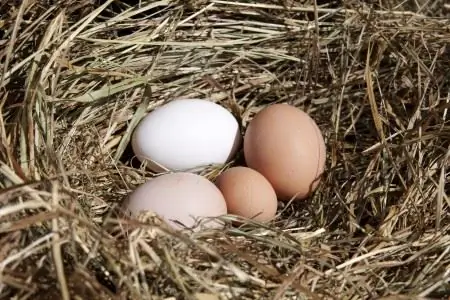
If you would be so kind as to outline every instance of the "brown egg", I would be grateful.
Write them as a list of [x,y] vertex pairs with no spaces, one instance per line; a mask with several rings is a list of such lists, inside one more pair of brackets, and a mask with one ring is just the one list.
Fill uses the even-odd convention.
[[319,128],[313,119],[303,111],[293,106],[286,104],[274,104],[263,109],[250,121],[244,137],[244,154],[247,165],[262,174],[272,185],[280,200],[288,200],[292,198],[303,199],[307,197],[316,189],[325,166],[326,151],[324,140]]
[[216,180],[216,184],[224,196],[228,209],[228,213],[244,217],[253,219],[260,222],[266,222],[271,220],[275,217],[277,208],[277,198],[274,190],[266,178],[256,171],[246,167],[233,167],[222,173]]

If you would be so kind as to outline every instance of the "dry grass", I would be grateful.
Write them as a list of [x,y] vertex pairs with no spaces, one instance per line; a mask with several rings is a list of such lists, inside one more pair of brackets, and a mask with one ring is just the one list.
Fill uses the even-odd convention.
[[[450,295],[450,142],[450,7],[443,1],[334,1],[326,2],[206,0],[188,1],[116,1],[27,1],[0,3],[0,61],[1,65],[0,92],[0,299],[394,299],[447,299]],[[280,218],[268,225],[249,223],[240,228],[229,226],[224,231],[183,234],[170,231],[153,218],[132,221],[121,218],[116,209],[127,193],[152,175],[135,165],[128,146],[131,131],[145,112],[176,97],[208,97],[228,107],[239,105],[243,129],[256,111],[272,102],[289,102],[310,112],[324,132],[328,150],[327,171],[317,192],[305,203],[280,204]],[[204,176],[215,176],[219,170],[210,170]]]

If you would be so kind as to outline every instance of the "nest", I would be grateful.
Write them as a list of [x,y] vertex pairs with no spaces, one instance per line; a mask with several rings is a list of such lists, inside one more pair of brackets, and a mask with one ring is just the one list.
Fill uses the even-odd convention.
[[[1,5],[0,71],[0,299],[373,299],[447,299],[450,295],[450,184],[450,34],[449,7],[446,1],[285,1],[202,0],[190,1],[12,1]],[[256,111],[272,103],[290,103],[310,113],[324,133],[328,154],[325,174],[314,196],[302,202],[280,203],[278,219],[268,224],[247,221],[241,226],[232,226],[232,216],[224,217],[226,229],[189,233],[172,231],[154,215],[133,220],[122,217],[118,208],[127,194],[154,174],[137,165],[129,146],[130,134],[143,115],[165,102],[182,97],[208,98],[227,107],[239,107],[243,130]],[[221,170],[209,169],[203,176],[214,177]]]

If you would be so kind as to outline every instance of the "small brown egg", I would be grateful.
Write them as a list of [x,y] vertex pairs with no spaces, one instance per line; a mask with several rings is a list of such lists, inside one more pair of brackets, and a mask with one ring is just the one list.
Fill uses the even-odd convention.
[[216,184],[224,196],[228,209],[228,213],[244,217],[253,219],[260,222],[266,222],[271,220],[275,217],[277,208],[277,198],[274,190],[266,178],[256,171],[246,167],[232,167],[221,174],[216,180]]
[[316,189],[325,166],[326,150],[324,140],[320,130],[313,119],[303,111],[291,105],[285,104],[273,104],[258,112],[248,125],[244,138],[244,154],[247,165],[262,174],[271,183],[277,194],[279,200],[302,199],[306,198]]
[[[199,218],[210,217],[218,217],[227,213],[227,209],[225,200],[222,194],[216,185],[207,179],[197,174],[185,172],[179,172],[175,173],[170,173],[159,176],[146,182],[133,191],[126,201],[125,206],[127,212],[135,216],[144,211],[150,211],[161,217],[175,229],[179,229],[183,227],[195,227],[195,231],[201,228],[197,225]],[[201,221],[205,228],[215,228],[221,225],[216,220],[208,221]]]

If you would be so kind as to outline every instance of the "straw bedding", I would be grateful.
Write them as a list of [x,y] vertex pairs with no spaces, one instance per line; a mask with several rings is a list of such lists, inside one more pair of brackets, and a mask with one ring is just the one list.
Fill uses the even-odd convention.
[[[445,1],[260,1],[211,0],[185,1],[27,1],[0,3],[0,110],[0,299],[448,299],[450,295],[450,203],[449,196],[450,144],[450,8]],[[208,98],[236,111],[244,129],[254,113],[270,103],[287,102],[302,108],[316,120],[327,142],[327,167],[320,186],[310,199],[297,203],[280,203],[278,219],[268,225],[248,221],[241,227],[231,226],[232,216],[222,217],[228,224],[224,230],[192,234],[172,232],[155,215],[129,221],[120,214],[120,206],[129,191],[155,175],[137,165],[129,146],[131,132],[144,114],[167,101],[182,97]],[[224,169],[210,168],[202,173],[211,180]],[[242,161],[242,152],[235,161]]]

